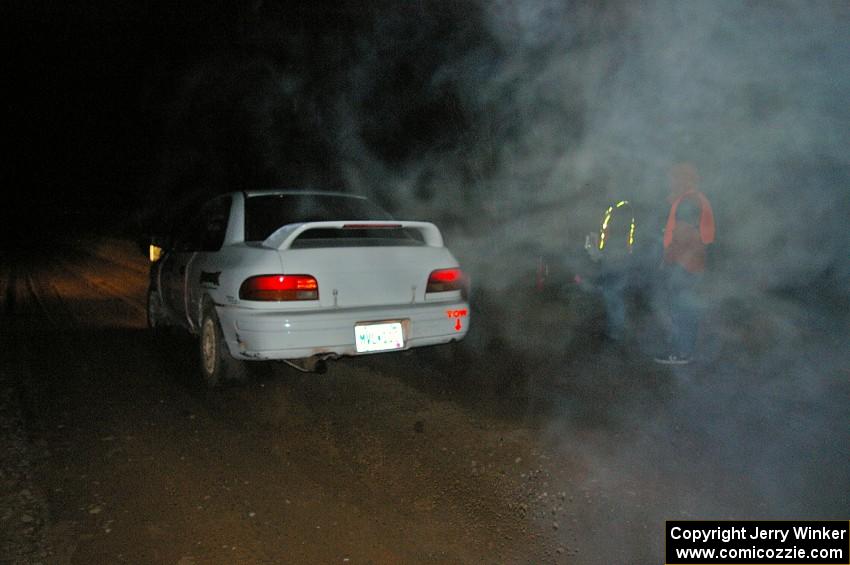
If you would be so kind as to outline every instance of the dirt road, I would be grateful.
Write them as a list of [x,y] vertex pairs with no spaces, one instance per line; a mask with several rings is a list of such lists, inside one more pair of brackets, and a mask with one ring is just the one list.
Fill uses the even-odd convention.
[[53,259],[47,264],[22,266],[4,277],[6,311],[15,328],[7,337],[9,365],[27,376],[19,381],[19,396],[33,455],[28,489],[47,501],[41,514],[21,523],[45,535],[51,563],[366,563],[546,561],[565,551],[547,530],[528,519],[521,474],[531,472],[540,455],[530,434],[497,421],[479,418],[451,402],[398,380],[396,371],[417,371],[429,378],[414,356],[389,364],[374,360],[343,361],[325,375],[305,375],[287,368],[263,367],[247,386],[207,392],[195,380],[193,342],[184,338],[164,347],[151,341],[144,328],[145,262],[131,247],[116,243]]
[[[531,362],[519,350],[472,340],[459,361],[435,352],[374,356],[336,362],[325,375],[303,374],[288,368],[261,366],[248,383],[215,391],[204,390],[196,377],[193,341],[153,342],[143,326],[147,263],[132,245],[116,239],[65,248],[61,254],[7,265],[0,274],[3,301],[2,404],[2,558],[15,563],[251,564],[281,563],[659,563],[664,518],[801,517],[833,513],[845,502],[834,491],[849,474],[840,450],[849,446],[845,429],[834,425],[847,405],[823,401],[848,392],[838,365],[829,367],[806,419],[791,422],[768,409],[742,414],[735,399],[742,391],[723,388],[736,379],[705,367],[675,374],[638,355],[611,355],[604,347],[587,343]],[[789,463],[798,483],[777,486],[787,475],[771,471],[782,449],[797,449],[795,457],[817,457],[809,464]],[[806,486],[811,471],[830,467],[817,488]],[[821,436],[799,436],[809,429],[822,431]]]

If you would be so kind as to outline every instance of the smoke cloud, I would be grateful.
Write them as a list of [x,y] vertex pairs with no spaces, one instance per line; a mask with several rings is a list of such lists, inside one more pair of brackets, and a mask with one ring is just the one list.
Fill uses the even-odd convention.
[[666,172],[676,160],[694,161],[702,175],[702,188],[718,208],[720,257],[733,263],[738,276],[769,287],[806,284],[820,274],[848,273],[840,259],[849,239],[839,222],[849,208],[845,188],[848,175],[847,42],[848,8],[841,2],[794,3],[540,2],[502,0],[498,2],[431,2],[289,10],[270,2],[258,3],[238,16],[234,42],[182,74],[177,99],[167,107],[167,145],[158,176],[170,187],[212,183],[212,189],[283,184],[340,185],[372,195],[393,211],[441,220],[445,229],[476,240],[486,232],[500,253],[524,240],[555,251],[583,237],[588,217],[601,215],[589,194],[599,190],[631,198],[643,216],[642,232],[653,235],[667,188]]

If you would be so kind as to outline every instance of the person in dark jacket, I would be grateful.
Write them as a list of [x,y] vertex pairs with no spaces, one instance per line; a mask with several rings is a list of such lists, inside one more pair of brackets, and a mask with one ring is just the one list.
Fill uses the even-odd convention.
[[635,234],[635,220],[630,203],[624,199],[610,205],[605,209],[600,225],[600,231],[590,236],[586,245],[588,252],[597,265],[594,280],[595,286],[599,289],[604,303],[606,316],[605,337],[614,342],[622,342],[625,336],[626,318],[626,294],[630,284],[633,267],[632,252]]

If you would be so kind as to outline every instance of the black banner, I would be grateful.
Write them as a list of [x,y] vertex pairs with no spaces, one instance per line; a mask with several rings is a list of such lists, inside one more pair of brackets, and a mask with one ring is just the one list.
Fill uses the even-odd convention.
[[666,521],[665,564],[670,565],[691,565],[714,564],[747,565],[801,564],[810,565],[841,565],[850,564],[850,522],[846,521]]

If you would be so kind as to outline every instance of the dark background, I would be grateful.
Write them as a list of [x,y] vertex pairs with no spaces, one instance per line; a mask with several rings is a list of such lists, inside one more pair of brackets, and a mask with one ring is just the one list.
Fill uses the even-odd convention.
[[[222,2],[65,4],[40,2],[15,5],[8,22],[12,29],[9,83],[12,99],[5,106],[13,142],[10,170],[17,214],[56,228],[73,217],[100,217],[115,225],[141,219],[165,199],[176,200],[188,195],[268,186],[346,188],[333,122],[326,122],[341,91],[349,87],[350,73],[367,42],[380,61],[357,108],[364,117],[355,135],[389,167],[402,166],[415,152],[455,147],[476,117],[460,107],[450,84],[436,92],[428,91],[432,75],[458,52],[474,48],[486,39],[477,27],[477,7],[449,2],[414,4],[342,2],[307,4],[280,2],[226,3]],[[383,47],[376,25],[386,11],[391,19],[403,21]],[[393,46],[409,33],[414,35],[407,53],[396,53]]]

